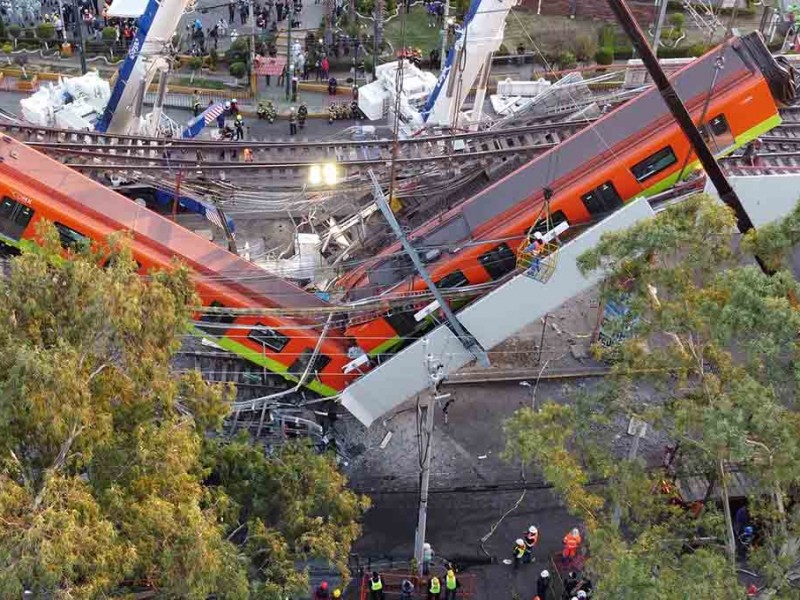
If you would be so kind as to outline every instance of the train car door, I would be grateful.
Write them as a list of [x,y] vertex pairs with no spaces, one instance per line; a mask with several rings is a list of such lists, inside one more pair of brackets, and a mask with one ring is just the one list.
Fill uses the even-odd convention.
[[723,153],[734,145],[735,140],[724,114],[720,114],[710,120],[703,126],[700,129],[701,134],[709,147],[715,155],[719,155]]
[[599,218],[612,212],[622,206],[623,202],[616,189],[611,181],[607,181],[593,190],[581,197],[585,207],[593,219]]
[[31,219],[34,213],[33,209],[8,197],[3,197],[0,203],[0,234],[14,241],[19,241],[24,231]]

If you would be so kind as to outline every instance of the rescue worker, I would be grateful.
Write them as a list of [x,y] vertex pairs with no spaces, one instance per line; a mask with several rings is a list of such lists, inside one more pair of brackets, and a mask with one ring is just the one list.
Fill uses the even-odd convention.
[[539,535],[538,530],[536,526],[531,525],[528,530],[526,534],[524,539],[527,550],[532,553],[534,548],[538,543]]
[[333,123],[336,118],[336,105],[333,103],[331,103],[328,110],[329,114],[328,122],[329,124],[333,124]]
[[200,96],[198,90],[194,90],[192,97],[193,116],[196,117],[200,114],[201,108],[201,103]]
[[304,128],[308,113],[307,107],[305,103],[301,103],[299,107],[297,112],[298,122],[299,127],[301,130]]
[[243,140],[244,136],[244,127],[243,118],[241,114],[237,114],[235,120],[235,130],[236,134],[235,138],[238,142],[238,140]]
[[441,585],[440,581],[438,577],[434,575],[429,581],[428,590],[428,600],[439,600],[441,591]]
[[231,115],[236,116],[239,114],[238,100],[234,98],[230,102],[230,109]]
[[370,580],[370,600],[384,600],[383,583],[381,578],[377,571],[373,571],[372,576]]
[[289,116],[290,136],[291,134],[292,136],[297,134],[297,115],[294,107],[291,107],[290,111]]
[[411,600],[414,590],[414,586],[412,582],[408,579],[404,579],[401,584],[401,591],[400,600]]
[[445,578],[445,600],[456,600],[457,590],[460,585],[460,583],[456,577],[455,572],[452,565],[448,565],[448,569]]
[[563,543],[562,558],[565,560],[572,560],[577,554],[577,552],[581,544],[581,536],[579,531],[577,528],[573,528],[563,539]]
[[546,600],[548,596],[548,593],[551,581],[549,572],[547,570],[543,570],[537,579],[536,584],[536,596],[541,600]]
[[430,572],[430,567],[433,557],[433,550],[431,544],[426,541],[423,545],[423,575],[427,576]]
[[216,119],[218,128],[221,132],[224,129],[225,125],[225,112],[223,111],[218,115]]
[[577,589],[580,581],[578,575],[575,571],[570,571],[564,581],[564,598],[570,598],[575,595],[575,592]]
[[514,546],[513,550],[514,568],[518,568],[519,564],[524,561],[526,555],[526,551],[525,542],[521,539],[517,539]]
[[314,596],[314,600],[327,600],[330,598],[327,581],[322,581],[316,590]]

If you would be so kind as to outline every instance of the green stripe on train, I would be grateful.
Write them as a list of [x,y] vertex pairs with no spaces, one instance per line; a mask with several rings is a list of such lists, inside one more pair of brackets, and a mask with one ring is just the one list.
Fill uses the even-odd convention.
[[[777,114],[772,117],[747,130],[735,138],[734,144],[721,153],[715,156],[719,158],[729,154],[779,125],[782,121],[780,114]],[[676,172],[643,191],[638,195],[648,197],[664,191],[675,185],[677,183],[681,170]],[[695,159],[682,170],[686,178],[693,170],[700,166],[699,160]]]
[[[219,346],[265,368],[270,371],[278,374],[290,381],[297,382],[300,380],[289,373],[287,366],[269,357],[259,353],[240,343],[226,337],[222,338],[214,337],[196,327],[192,326],[191,328],[196,335],[207,338]],[[333,396],[338,394],[337,390],[320,382],[317,378],[305,384],[306,387],[324,396]]]

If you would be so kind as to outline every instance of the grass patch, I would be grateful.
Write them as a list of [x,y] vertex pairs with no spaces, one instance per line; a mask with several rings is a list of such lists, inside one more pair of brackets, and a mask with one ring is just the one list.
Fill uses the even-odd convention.
[[[403,44],[401,35],[402,15],[400,14],[385,25],[384,33],[386,38],[396,51],[404,46],[420,48],[425,58],[433,48],[440,47],[440,29],[428,27],[428,16],[423,6],[415,6],[406,17],[406,27],[405,44]],[[369,28],[373,27],[370,21]]]
[[198,78],[182,77],[177,79],[177,85],[188,87],[202,88],[207,89],[221,90],[226,89],[224,82],[217,80]]

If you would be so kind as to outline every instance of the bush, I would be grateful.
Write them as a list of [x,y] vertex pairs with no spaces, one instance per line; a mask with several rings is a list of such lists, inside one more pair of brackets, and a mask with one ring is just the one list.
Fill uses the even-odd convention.
[[195,71],[203,67],[203,57],[194,56],[189,59],[187,65],[191,70]]
[[598,49],[596,40],[591,35],[580,35],[576,37],[573,45],[574,53],[577,59],[581,61],[588,61],[594,56]]
[[243,62],[235,62],[230,64],[229,71],[231,75],[236,78],[240,78],[244,77],[247,71],[247,65]]
[[216,69],[219,61],[219,57],[217,51],[212,48],[208,56],[208,64],[211,69]]
[[688,47],[686,54],[686,56],[699,57],[706,53],[709,49],[707,45],[701,42],[698,42]]
[[36,28],[36,33],[38,38],[44,40],[52,40],[55,36],[55,29],[53,24],[49,23],[40,23]]
[[497,56],[507,56],[510,54],[508,48],[504,45],[506,44],[501,44],[498,49],[496,53]]
[[601,48],[613,48],[615,41],[615,31],[613,26],[607,24],[602,26],[599,35],[599,40]]
[[612,48],[607,47],[603,47],[596,52],[594,57],[597,64],[602,65],[609,65],[613,63],[614,57],[614,52]]
[[684,26],[685,22],[685,15],[680,12],[670,14],[669,21],[674,28],[678,30],[682,30]]
[[561,69],[570,69],[576,67],[577,63],[575,55],[572,52],[566,51],[559,54],[558,59],[557,59]]
[[8,31],[9,35],[13,38],[19,38],[21,34],[21,28],[17,25],[11,25],[8,29]]
[[114,27],[104,27],[102,30],[102,39],[106,41],[115,41],[117,37],[117,29]]
[[230,47],[226,53],[226,58],[229,64],[233,64],[239,62],[246,63],[249,56],[249,40],[245,37],[239,37]]
[[6,43],[2,45],[2,51],[6,54],[10,54],[13,50],[13,45],[9,42]]

